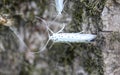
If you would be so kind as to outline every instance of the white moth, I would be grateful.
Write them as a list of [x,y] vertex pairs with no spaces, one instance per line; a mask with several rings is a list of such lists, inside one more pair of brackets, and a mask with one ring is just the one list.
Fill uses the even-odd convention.
[[54,41],[52,42],[55,43],[82,43],[80,42],[88,43],[95,39],[96,37],[97,36],[92,34],[88,34],[74,33],[61,33],[63,30],[64,29],[65,25],[57,32],[55,33],[48,27],[46,22],[44,22],[46,21],[42,19],[38,17],[37,18],[41,20],[45,23],[45,24],[47,28],[47,30],[51,32],[53,34],[51,35],[50,36],[48,32],[49,38],[43,49],[40,50],[40,52],[43,51],[45,47],[46,47],[50,40]]
[[82,42],[87,43],[92,41],[92,40],[97,36],[92,34],[88,34],[74,33],[55,33],[53,34],[48,38],[54,42],[63,43],[70,43],[68,42],[74,43],[78,43]]

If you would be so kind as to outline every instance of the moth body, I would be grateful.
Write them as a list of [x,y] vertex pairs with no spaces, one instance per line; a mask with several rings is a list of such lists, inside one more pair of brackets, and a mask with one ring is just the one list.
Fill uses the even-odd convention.
[[52,40],[54,42],[64,43],[68,42],[75,43],[83,42],[87,43],[88,42],[92,42],[90,41],[96,38],[96,35],[91,34],[87,34],[73,33],[54,33],[53,35],[49,37],[51,41]]

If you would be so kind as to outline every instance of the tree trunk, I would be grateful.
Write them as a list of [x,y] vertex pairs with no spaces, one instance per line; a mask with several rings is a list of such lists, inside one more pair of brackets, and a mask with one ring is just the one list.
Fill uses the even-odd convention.
[[107,0],[107,1],[104,7],[101,18],[102,18],[103,22],[103,31],[112,31],[108,33],[102,33],[105,39],[104,42],[105,42],[103,46],[101,48],[103,52],[102,51],[104,63],[104,75],[120,75],[120,64],[119,66],[120,62],[120,54],[119,56],[120,48],[120,20],[119,22],[120,18],[120,1],[118,0]]
[[[119,66],[120,62],[119,56],[120,42],[120,29],[119,31],[120,25],[119,19],[120,13],[120,1],[118,0],[64,0],[65,3],[64,8],[62,12],[62,15],[58,15],[56,19],[57,12],[55,8],[55,0],[30,0],[16,1],[2,0],[4,1],[0,1],[1,6],[0,13],[5,13],[7,12],[15,15],[12,16],[16,19],[15,22],[15,26],[13,26],[17,29],[19,37],[23,40],[24,44],[20,44],[20,42],[16,35],[9,29],[11,28],[1,25],[0,28],[0,75],[120,75],[120,70]],[[63,31],[65,31],[63,33],[69,32],[70,33],[77,33],[83,31],[83,33],[96,34],[97,36],[96,40],[94,42],[88,43],[68,43],[70,44],[62,43],[56,43],[51,46],[52,44],[51,40],[49,43],[44,50],[44,51],[37,54],[32,54],[31,51],[38,51],[42,48],[44,47],[45,43],[48,39],[47,29],[45,24],[40,22],[41,21],[36,20],[36,15],[40,16],[38,17],[43,17],[46,22],[51,29],[55,32],[59,31],[63,25],[64,23],[66,26]],[[26,45],[27,48],[23,49],[18,45]],[[28,51],[24,52],[25,55],[21,54],[21,50],[26,50]],[[20,50],[18,50],[19,47]]]

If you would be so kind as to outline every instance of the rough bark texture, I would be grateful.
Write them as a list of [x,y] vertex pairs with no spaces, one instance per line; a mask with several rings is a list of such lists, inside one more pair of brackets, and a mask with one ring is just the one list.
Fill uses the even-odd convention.
[[105,33],[103,34],[105,38],[104,42],[105,40],[105,42],[104,46],[102,48],[104,60],[104,68],[105,72],[104,70],[104,75],[120,75],[120,53],[119,55],[120,51],[120,20],[119,22],[120,18],[120,1],[118,0],[107,0],[106,4],[105,5],[104,10],[103,10],[101,18],[102,18],[103,22],[103,30],[106,31],[113,31],[110,33]]
[[14,33],[14,32],[9,29],[9,27],[0,26],[0,75],[19,75],[20,72],[22,68],[22,66],[24,62],[23,62],[24,60],[23,55],[19,52],[21,51],[18,51],[20,44],[19,46],[19,41],[17,40],[19,40]]
[[[0,3],[1,7],[0,12],[1,14],[8,13],[13,15],[11,15],[15,20],[14,28],[16,28],[17,32],[18,32],[19,38],[10,29],[10,28],[5,26],[0,23],[0,75],[120,75],[120,70],[119,66],[120,62],[119,56],[120,57],[119,53],[120,45],[120,21],[119,23],[120,15],[120,1],[118,0],[67,0],[64,7],[62,14],[55,19],[57,13],[54,6],[55,5],[54,0],[26,0],[28,1],[22,0],[17,1],[11,0],[1,0]],[[42,17],[53,31],[56,32],[62,27],[62,23],[66,25],[64,32],[72,32],[77,33],[75,32],[85,31],[82,33],[93,33],[97,35],[95,42],[91,43],[72,43],[68,44],[64,43],[56,43],[52,46],[51,47],[52,42],[50,41],[48,45],[46,47],[43,52],[35,54],[32,53],[32,52],[41,50],[44,46],[46,42],[48,39],[48,33],[45,24],[35,18],[36,15]],[[21,44],[20,38],[24,41],[24,43],[22,42]],[[26,45],[23,47],[21,46]]]

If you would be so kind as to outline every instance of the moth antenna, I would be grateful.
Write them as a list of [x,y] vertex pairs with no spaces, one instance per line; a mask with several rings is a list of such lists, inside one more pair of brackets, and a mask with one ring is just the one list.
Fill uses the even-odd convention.
[[37,52],[33,52],[35,53],[39,53],[43,51],[44,51],[45,48],[48,44],[50,40],[50,35],[49,30],[53,35],[54,32],[49,28],[47,23],[46,22],[46,21],[41,18],[36,16],[36,18],[42,21],[46,26],[47,27],[48,35],[49,38],[43,48],[39,49],[39,51]]
[[36,18],[40,20],[46,25],[47,31],[49,30],[52,34],[54,33],[48,26],[47,22],[41,18],[36,16]]
[[39,53],[45,50],[45,48],[48,44],[50,40],[51,39],[48,39],[45,45],[43,45],[45,46],[40,49],[38,50],[40,51],[34,52],[32,53]]
[[48,36],[49,38],[43,48],[39,49],[39,51],[37,52],[33,52],[35,53],[39,53],[45,50],[45,48],[48,44],[50,40],[50,35],[48,30]]

